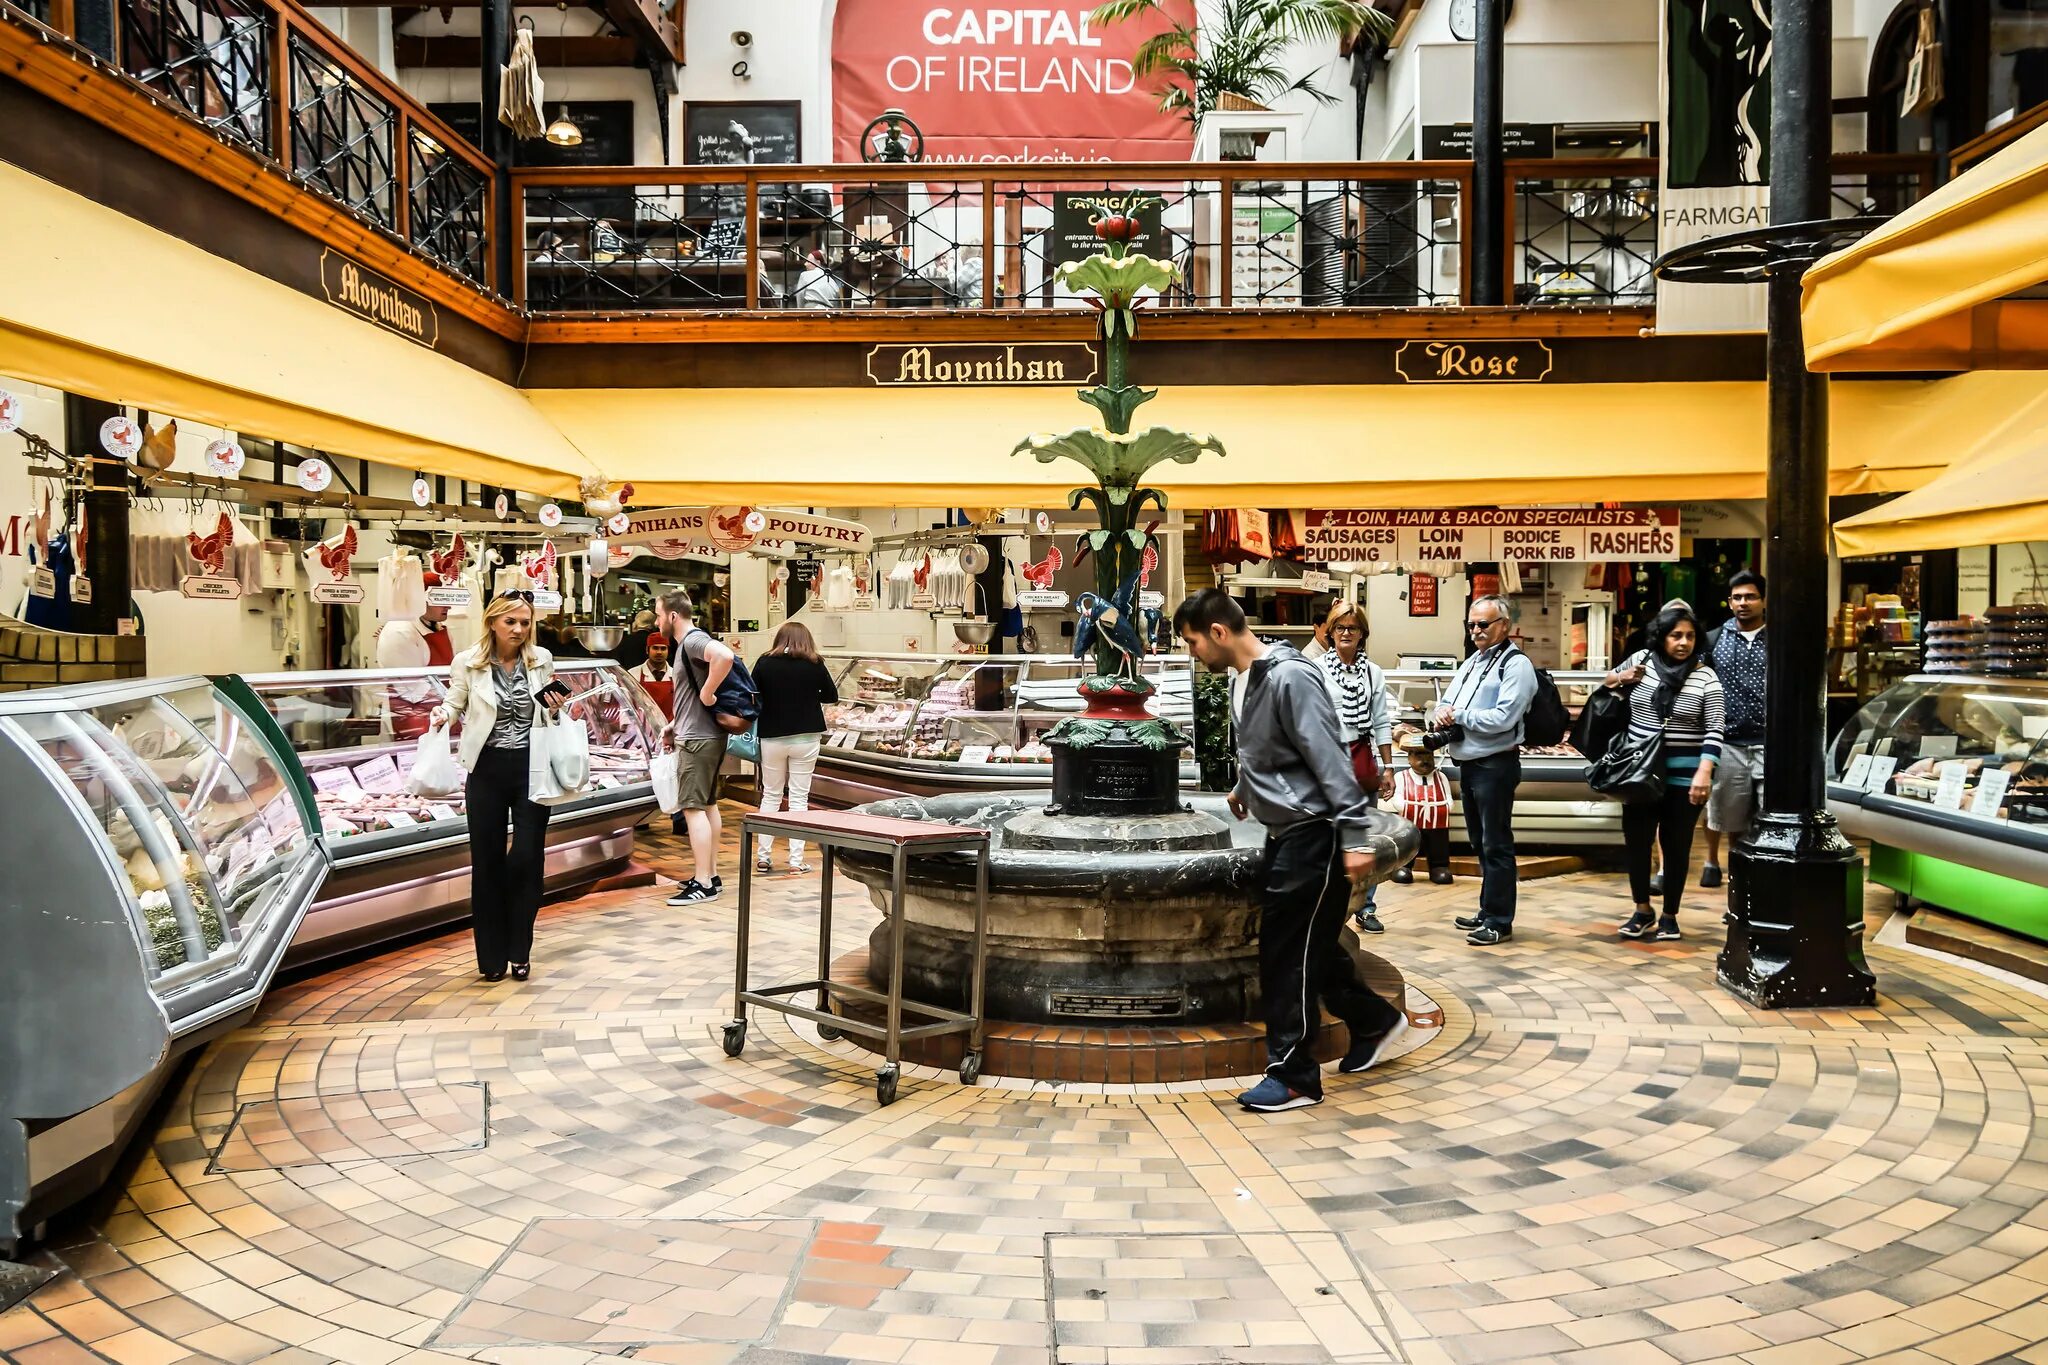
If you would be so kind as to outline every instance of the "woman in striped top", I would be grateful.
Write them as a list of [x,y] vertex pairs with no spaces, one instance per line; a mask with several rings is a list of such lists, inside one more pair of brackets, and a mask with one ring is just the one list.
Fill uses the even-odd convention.
[[[1322,671],[1336,707],[1350,762],[1364,794],[1373,805],[1392,794],[1392,717],[1383,671],[1366,656],[1365,643],[1370,631],[1363,610],[1357,603],[1339,599],[1332,607],[1323,626],[1330,647],[1313,661]],[[1364,932],[1379,933],[1383,929],[1375,914],[1375,888],[1368,888],[1365,905],[1354,915],[1354,923]]]
[[[1618,931],[1626,939],[1678,940],[1682,937],[1676,917],[1685,882],[1693,835],[1701,807],[1708,798],[1723,739],[1724,709],[1722,685],[1698,648],[1701,632],[1690,607],[1675,603],[1664,608],[1646,629],[1646,647],[1630,657],[1606,679],[1610,686],[1629,686],[1631,738],[1662,732],[1665,784],[1659,800],[1623,806],[1623,823],[1634,912]],[[1662,915],[1652,914],[1650,863],[1653,843],[1660,847],[1665,872]]]

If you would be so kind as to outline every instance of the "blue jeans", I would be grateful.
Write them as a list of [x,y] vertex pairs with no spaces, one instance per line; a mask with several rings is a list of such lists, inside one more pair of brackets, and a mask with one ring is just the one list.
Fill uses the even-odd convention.
[[1489,927],[1502,930],[1511,928],[1515,917],[1518,875],[1511,814],[1522,771],[1518,750],[1509,750],[1498,754],[1457,762],[1460,796],[1469,842],[1483,869],[1478,918]]

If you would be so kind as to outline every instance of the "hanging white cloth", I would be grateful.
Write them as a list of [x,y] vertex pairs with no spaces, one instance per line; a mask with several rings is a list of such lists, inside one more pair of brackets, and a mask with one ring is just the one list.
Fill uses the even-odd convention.
[[402,620],[418,618],[426,609],[423,561],[416,554],[401,548],[377,561],[377,615],[384,620]]

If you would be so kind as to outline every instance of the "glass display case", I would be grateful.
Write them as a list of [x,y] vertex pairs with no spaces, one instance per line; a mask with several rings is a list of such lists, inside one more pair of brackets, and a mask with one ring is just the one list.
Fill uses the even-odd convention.
[[1920,673],[1890,686],[1865,705],[1838,734],[1830,752],[1828,802],[1847,834],[1870,840],[1869,875],[1905,900],[1919,900],[2048,942],[2048,680]]
[[[1094,670],[1088,661],[1046,656],[863,653],[828,649],[822,653],[842,700],[826,709],[828,727],[812,792],[821,803],[852,804],[900,796],[1051,785],[1051,751],[1042,741],[1046,731],[1084,706],[1076,685]],[[1155,713],[1191,729],[1193,684],[1190,660],[1179,654],[1147,658],[1143,671],[1159,688],[1152,705]],[[1183,782],[1195,782],[1192,759],[1183,765]]]
[[277,728],[237,680],[173,677],[30,691],[0,699],[0,787],[9,793],[9,818],[0,824],[0,857],[12,873],[0,885],[0,1189],[0,1244],[19,1238],[49,1209],[97,1185],[179,1053],[248,1017],[280,964],[328,869],[310,794]]
[[[349,951],[393,936],[459,920],[468,914],[468,858],[462,794],[423,798],[405,789],[417,747],[446,691],[445,669],[375,669],[252,676],[247,681],[303,763],[335,865],[327,890],[307,916],[289,956],[294,964]],[[546,875],[550,892],[588,883],[622,870],[631,855],[633,829],[654,807],[647,763],[666,721],[651,697],[617,664],[607,660],[561,660],[555,674],[571,691],[569,711],[590,726],[593,783],[586,795],[551,808]],[[460,739],[460,718],[450,728],[450,743]]]

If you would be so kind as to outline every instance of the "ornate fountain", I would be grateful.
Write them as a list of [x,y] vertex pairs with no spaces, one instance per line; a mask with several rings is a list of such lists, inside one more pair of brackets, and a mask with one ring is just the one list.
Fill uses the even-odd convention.
[[[1095,590],[1079,596],[1075,655],[1093,652],[1098,673],[1078,684],[1086,708],[1047,733],[1054,754],[1052,801],[1037,793],[899,798],[862,807],[873,814],[986,827],[992,831],[987,998],[990,1033],[987,1072],[1075,1080],[1186,1079],[1252,1073],[1264,1065],[1258,999],[1256,882],[1264,830],[1229,816],[1222,795],[1181,791],[1178,758],[1190,740],[1147,708],[1155,687],[1139,671],[1158,621],[1139,596],[1155,528],[1167,511],[1167,495],[1141,483],[1154,466],[1225,453],[1214,438],[1158,426],[1132,431],[1131,416],[1158,393],[1128,383],[1128,359],[1145,290],[1164,291],[1178,276],[1174,266],[1128,250],[1134,222],[1111,214],[1095,223],[1104,251],[1059,270],[1059,279],[1098,308],[1107,382],[1077,395],[1097,411],[1101,424],[1028,437],[1011,452],[1082,463],[1096,481],[1071,493],[1069,507],[1093,506],[1100,524],[1082,538],[1095,563]],[[905,889],[904,990],[911,999],[964,1009],[973,924],[974,868],[926,858],[914,864]],[[1418,837],[1405,820],[1375,816],[1375,880],[1412,858]],[[891,870],[886,859],[842,851],[839,864],[884,904]],[[862,959],[840,964],[848,975],[887,979],[889,936],[878,929]],[[936,1038],[925,1061],[950,1065],[959,1042]],[[1344,1049],[1343,1029],[1325,1027],[1318,1052]]]

